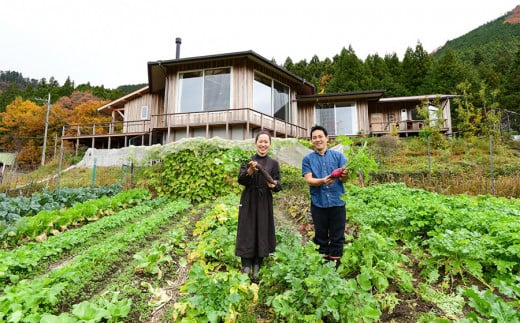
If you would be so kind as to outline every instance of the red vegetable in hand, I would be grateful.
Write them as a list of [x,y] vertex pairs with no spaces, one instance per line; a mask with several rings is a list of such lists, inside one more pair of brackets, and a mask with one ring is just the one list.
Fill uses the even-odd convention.
[[337,178],[341,177],[344,169],[342,168],[338,168],[333,171],[332,172],[330,175],[332,178]]

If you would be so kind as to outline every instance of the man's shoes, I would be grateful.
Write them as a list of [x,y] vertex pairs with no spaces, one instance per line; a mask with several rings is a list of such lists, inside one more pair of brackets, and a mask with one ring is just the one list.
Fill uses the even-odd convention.
[[329,256],[329,261],[334,261],[335,263],[335,268],[338,269],[339,265],[340,267],[341,261],[341,256]]

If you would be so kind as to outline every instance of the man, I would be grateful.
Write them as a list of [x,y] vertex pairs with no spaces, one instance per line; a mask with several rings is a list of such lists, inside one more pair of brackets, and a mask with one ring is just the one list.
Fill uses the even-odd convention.
[[331,174],[334,170],[345,166],[346,162],[345,156],[340,152],[328,149],[327,144],[329,140],[327,130],[321,126],[317,125],[312,127],[310,133],[314,151],[305,156],[302,161],[302,175],[310,188],[311,202],[311,213],[314,224],[315,236],[313,240],[318,246],[318,251],[325,259],[336,262],[336,268],[339,264],[343,253],[343,247],[345,239],[346,213],[345,203],[341,198],[345,191],[344,184],[348,179],[348,171],[343,170],[340,177],[332,177]]

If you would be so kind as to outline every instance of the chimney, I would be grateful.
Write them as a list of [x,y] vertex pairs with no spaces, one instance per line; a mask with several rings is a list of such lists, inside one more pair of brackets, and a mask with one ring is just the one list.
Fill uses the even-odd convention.
[[180,52],[181,38],[177,38],[175,39],[176,45],[176,59],[179,59],[180,57]]

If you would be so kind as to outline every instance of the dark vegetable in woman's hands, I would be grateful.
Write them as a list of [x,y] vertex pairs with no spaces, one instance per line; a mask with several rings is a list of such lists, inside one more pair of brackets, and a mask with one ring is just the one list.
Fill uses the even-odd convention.
[[258,163],[256,163],[256,168],[262,175],[266,180],[268,182],[272,184],[276,184],[276,183],[267,171],[264,170],[262,166]]

